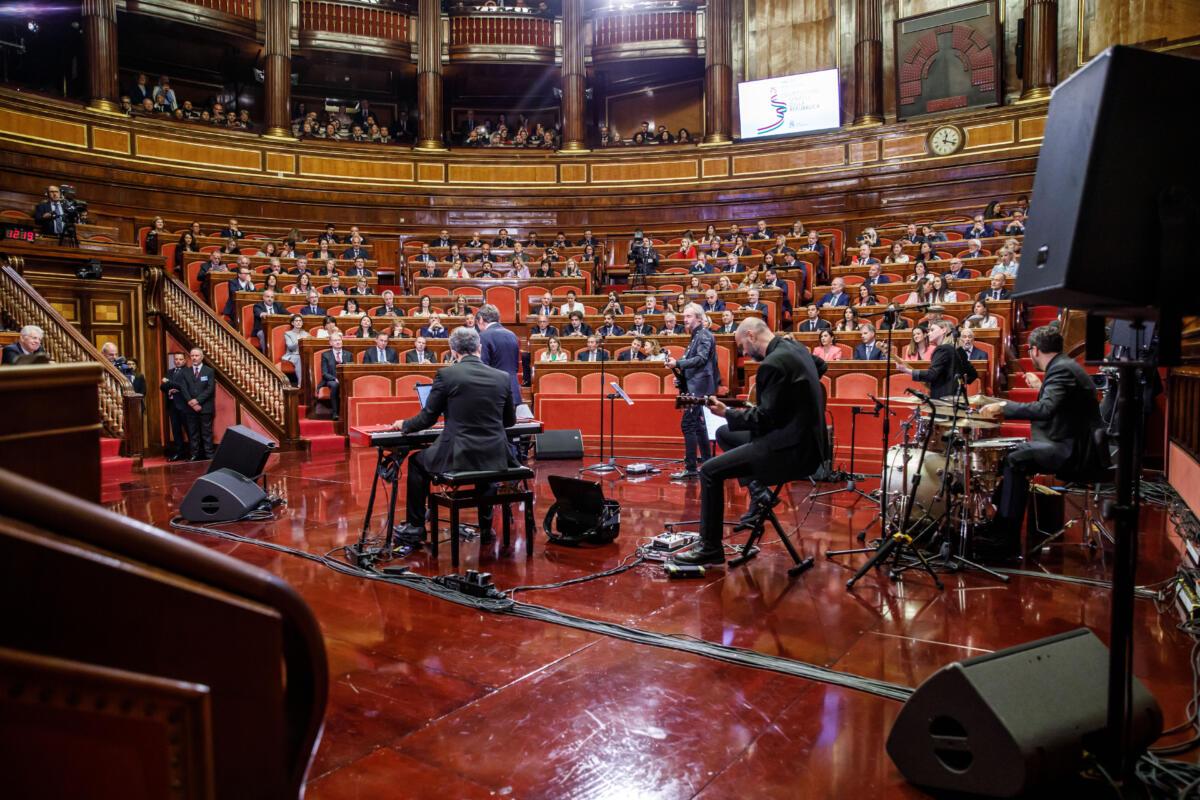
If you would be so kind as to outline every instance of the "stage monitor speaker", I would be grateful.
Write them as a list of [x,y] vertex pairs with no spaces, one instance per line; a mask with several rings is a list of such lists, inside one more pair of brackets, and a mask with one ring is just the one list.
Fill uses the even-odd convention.
[[[1177,203],[1182,203],[1184,216],[1196,217],[1196,188],[1200,183],[1200,161],[1195,155],[1196,134],[1193,125],[1183,123],[1183,87],[1200,85],[1200,60],[1119,46],[1104,51],[1054,89],[1044,130],[1014,296],[1025,301],[1151,319],[1164,301],[1193,304],[1196,293],[1190,289],[1190,257],[1176,265],[1175,251],[1186,244],[1163,234],[1164,219],[1180,213]],[[1186,220],[1173,226],[1191,236],[1196,232]],[[1174,208],[1164,213],[1161,206],[1169,195]]]
[[583,459],[584,452],[580,430],[551,430],[535,436],[535,444],[536,456],[538,460],[576,459]]
[[244,426],[238,425],[226,429],[207,472],[213,473],[223,469],[229,469],[253,480],[258,478],[264,471],[268,458],[277,445],[271,440]]
[[260,505],[267,498],[264,490],[251,479],[231,469],[225,468],[204,475],[197,479],[185,497],[180,507],[180,515],[189,522],[228,522],[240,519]]
[[[1013,797],[1051,784],[1078,772],[1084,764],[1085,749],[1094,754],[1101,744],[1107,720],[1108,649],[1090,630],[1080,629],[946,666],[921,683],[904,706],[890,731],[886,750],[907,781],[924,787],[994,797]],[[1133,747],[1140,750],[1155,740],[1162,730],[1162,714],[1155,700],[1138,680],[1133,679]]]

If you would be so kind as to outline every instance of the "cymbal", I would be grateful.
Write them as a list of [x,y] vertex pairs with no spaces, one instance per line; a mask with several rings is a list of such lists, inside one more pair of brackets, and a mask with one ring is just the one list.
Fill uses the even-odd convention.
[[894,404],[909,405],[918,405],[922,403],[921,399],[911,396],[904,395],[900,396],[896,396],[886,397],[882,399],[885,402],[889,402]]
[[971,406],[980,406],[994,403],[1003,402],[1003,398],[994,397],[982,394],[976,394],[969,397],[968,401]]
[[[959,429],[967,429],[988,430],[1000,428],[1000,423],[985,420],[975,419],[961,419],[956,422]],[[954,424],[954,420],[950,419],[939,420],[934,421],[940,427],[950,427]]]

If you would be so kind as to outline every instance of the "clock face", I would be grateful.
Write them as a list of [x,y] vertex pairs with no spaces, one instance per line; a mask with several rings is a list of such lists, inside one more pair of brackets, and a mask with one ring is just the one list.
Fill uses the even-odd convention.
[[935,129],[929,140],[930,148],[936,155],[949,155],[959,150],[964,141],[961,131],[955,126],[946,125]]

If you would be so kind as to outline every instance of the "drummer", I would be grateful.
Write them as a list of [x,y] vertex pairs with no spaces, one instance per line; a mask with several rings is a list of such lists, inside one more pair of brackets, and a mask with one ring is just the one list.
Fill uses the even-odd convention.
[[961,350],[952,343],[951,336],[955,326],[945,319],[928,322],[928,340],[935,347],[929,369],[914,369],[902,360],[896,359],[896,366],[900,371],[910,374],[913,380],[930,384],[930,395],[934,398],[953,397],[959,387],[958,379],[961,375],[963,387],[977,380],[978,374],[976,368]]
[[1032,441],[1019,445],[1005,459],[1001,482],[996,492],[997,515],[994,521],[974,537],[975,555],[984,560],[1005,560],[1020,556],[1020,529],[1028,497],[1029,476],[1039,473],[1052,473],[1059,476],[1085,475],[1107,466],[1107,451],[1096,442],[1096,432],[1102,425],[1094,384],[1080,363],[1062,353],[1063,339],[1058,327],[1048,325],[1035,329],[1029,336],[1029,356],[1045,377],[1041,380],[1031,373],[1026,374],[1026,384],[1039,390],[1037,401],[1032,403],[996,402],[983,406],[978,413],[986,419],[1022,419],[1032,421]]

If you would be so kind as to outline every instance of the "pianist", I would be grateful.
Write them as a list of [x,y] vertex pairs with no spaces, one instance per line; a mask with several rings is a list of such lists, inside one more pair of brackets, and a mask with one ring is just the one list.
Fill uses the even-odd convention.
[[[432,446],[408,459],[407,496],[407,523],[395,529],[400,546],[414,546],[425,541],[428,494],[432,475],[458,471],[493,471],[518,465],[506,438],[506,428],[515,424],[515,410],[508,373],[484,365],[479,357],[480,341],[478,332],[472,328],[458,327],[449,336],[449,348],[458,362],[438,370],[425,406],[415,417],[394,423],[393,427],[407,434],[428,429],[444,415],[444,427]],[[494,538],[491,528],[492,508],[481,509],[479,523],[481,542],[486,543]]]

